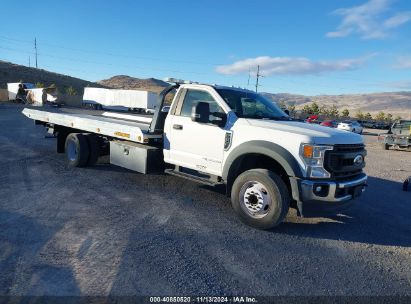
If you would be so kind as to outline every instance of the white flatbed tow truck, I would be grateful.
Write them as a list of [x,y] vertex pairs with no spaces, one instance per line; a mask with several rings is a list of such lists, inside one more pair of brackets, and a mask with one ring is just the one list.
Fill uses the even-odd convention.
[[[364,191],[368,179],[364,172],[366,150],[361,136],[339,130],[294,121],[273,103],[262,96],[247,90],[221,86],[186,82],[170,79],[171,85],[160,93],[154,115],[128,115],[117,113],[69,109],[41,108],[25,108],[22,113],[57,136],[57,152],[66,154],[68,165],[75,167],[93,166],[101,155],[110,154],[110,163],[145,174],[160,171],[208,185],[224,185],[232,203],[233,208],[242,221],[256,228],[267,229],[276,226],[282,222],[291,206],[297,208],[299,214],[303,216],[338,212],[352,204],[353,200]],[[164,105],[165,97],[171,92],[176,92],[170,108]]]

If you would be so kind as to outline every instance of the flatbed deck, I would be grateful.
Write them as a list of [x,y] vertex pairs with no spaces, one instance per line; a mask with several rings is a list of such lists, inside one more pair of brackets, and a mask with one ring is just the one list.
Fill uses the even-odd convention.
[[130,114],[115,112],[100,111],[75,108],[61,108],[45,107],[41,108],[35,107],[26,107],[22,113],[26,116],[34,120],[89,132],[120,139],[141,143],[148,143],[150,139],[157,138],[161,138],[162,134],[153,134],[149,133],[150,124],[152,119],[152,115]]

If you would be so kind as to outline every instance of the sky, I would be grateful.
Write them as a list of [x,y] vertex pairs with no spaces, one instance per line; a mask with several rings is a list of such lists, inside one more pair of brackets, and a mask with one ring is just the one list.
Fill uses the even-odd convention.
[[0,3],[2,14],[0,25],[0,60],[35,66],[34,41],[36,37],[38,53],[38,67],[92,81],[105,79],[115,75],[128,75],[140,78],[161,78],[170,77],[207,83],[236,86],[255,89],[256,73],[259,65],[261,74],[259,91],[274,93],[291,93],[308,95],[362,93],[389,91],[411,91],[411,0],[216,0],[84,1],[47,1],[5,0]]

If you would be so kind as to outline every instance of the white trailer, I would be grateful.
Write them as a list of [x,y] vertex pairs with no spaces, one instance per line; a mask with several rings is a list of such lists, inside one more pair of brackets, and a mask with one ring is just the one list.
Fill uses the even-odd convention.
[[100,88],[86,87],[84,90],[83,100],[83,104],[90,104],[95,105],[99,108],[104,107],[108,108],[117,107],[123,107],[127,109],[135,109],[154,110],[157,105],[157,94],[148,91],[132,90],[110,89]]

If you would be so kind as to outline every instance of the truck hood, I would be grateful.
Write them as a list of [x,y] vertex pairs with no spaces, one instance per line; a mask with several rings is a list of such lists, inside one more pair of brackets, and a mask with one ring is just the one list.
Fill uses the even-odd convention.
[[294,121],[281,121],[269,120],[247,119],[248,123],[252,126],[272,130],[279,132],[289,133],[303,136],[309,139],[310,143],[319,144],[358,144],[363,143],[363,139],[361,135],[346,131],[322,126],[316,124],[312,124]]

